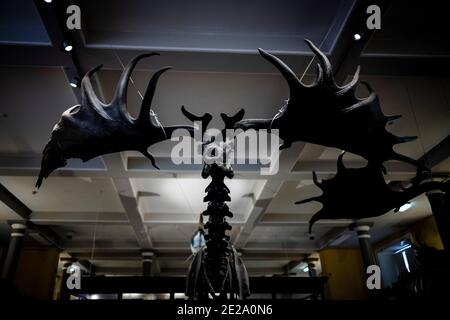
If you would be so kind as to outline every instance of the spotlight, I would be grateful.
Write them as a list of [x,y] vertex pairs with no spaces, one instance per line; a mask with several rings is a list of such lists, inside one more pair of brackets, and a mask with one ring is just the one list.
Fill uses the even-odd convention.
[[79,87],[79,83],[80,84],[79,78],[76,77],[72,79],[69,83],[71,87],[75,88]]
[[412,205],[410,202],[408,202],[406,203],[399,208],[399,212],[403,212],[409,209]]
[[354,39],[355,41],[359,41],[361,39],[361,35],[357,33],[354,34]]
[[74,264],[73,264],[69,266],[67,270],[69,274],[70,273],[71,274],[75,272],[80,269],[79,266],[78,266]]
[[309,268],[307,265],[303,270],[303,272],[309,272]]
[[64,41],[62,44],[63,48],[66,52],[69,52],[73,50],[73,46],[67,42]]

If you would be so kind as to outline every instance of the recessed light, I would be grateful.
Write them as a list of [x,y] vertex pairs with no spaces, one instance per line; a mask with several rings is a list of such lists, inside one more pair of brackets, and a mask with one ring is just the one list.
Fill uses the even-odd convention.
[[70,86],[74,88],[80,87],[79,86],[79,84],[80,82],[78,78],[73,78],[69,83]]
[[361,35],[357,33],[354,34],[354,39],[355,41],[359,41],[361,39]]
[[410,208],[411,208],[412,204],[409,202],[406,203],[399,208],[399,212],[404,212]]
[[69,43],[65,41],[62,44],[63,49],[67,52],[69,52],[73,50],[73,46]]

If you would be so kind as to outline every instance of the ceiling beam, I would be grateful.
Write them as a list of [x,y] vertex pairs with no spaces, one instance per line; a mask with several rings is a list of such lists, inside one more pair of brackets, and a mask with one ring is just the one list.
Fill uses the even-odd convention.
[[[131,183],[129,178],[112,178],[112,182],[120,199],[122,205],[127,215],[130,224],[135,232],[136,238],[142,250],[151,250],[153,247],[152,241],[149,233],[145,225],[141,214],[138,208],[138,201],[134,194]],[[116,153],[103,156],[103,160],[108,171],[109,172],[121,172],[125,171],[124,164],[121,153]]]
[[320,249],[321,250],[332,245],[338,246],[339,245],[346,240],[353,236],[353,232],[348,229],[349,225],[354,222],[350,222],[344,226],[340,226],[332,228],[324,235],[317,241],[318,245]]
[[[367,29],[365,25],[367,17],[366,8],[374,4],[380,6],[382,13],[387,12],[392,0],[365,1],[344,1],[336,15],[335,21],[343,21],[353,5],[351,13],[343,27],[338,23],[332,23],[323,42],[327,44],[335,41],[331,57],[338,82],[344,81],[347,75],[354,72],[355,68],[358,63],[363,66],[362,74],[391,75],[434,75],[441,76],[450,74],[450,57],[445,55],[408,55],[401,53],[395,55],[389,54],[361,54],[374,31]],[[116,55],[120,55],[122,61],[127,61],[132,57],[145,52],[141,49],[125,48],[118,50],[103,47],[99,48],[86,44],[82,30],[67,30],[65,26],[65,9],[72,1],[61,1],[55,2],[50,5],[41,0],[34,0],[36,6],[41,17],[53,46],[38,45],[4,44],[0,45],[0,64],[9,65],[65,67],[68,79],[82,75],[89,69],[102,63],[105,69],[122,69]],[[163,65],[170,65],[177,60],[176,71],[192,72],[274,73],[270,65],[263,63],[255,48],[254,53],[248,53],[197,52],[165,50],[159,61]],[[313,55],[301,53],[299,54],[279,54],[279,57],[295,70],[304,70]],[[69,54],[61,50],[61,44],[62,40],[70,40],[75,46],[74,51]],[[153,69],[153,65],[144,63],[139,64],[136,70],[146,70]],[[362,40],[354,41],[353,36],[356,32],[362,34]],[[74,89],[75,94],[79,97],[79,89]],[[309,72],[314,75],[313,69]]]
[[[146,164],[143,166],[130,166],[129,156],[123,161],[126,165],[126,169],[115,171],[107,171],[103,162],[100,158],[91,160],[87,162],[82,162],[78,160],[70,160],[67,166],[59,169],[52,173],[52,176],[65,177],[104,177],[127,178],[172,178],[175,171],[178,178],[199,178],[198,171],[188,167],[175,169],[159,170],[152,168],[147,158],[143,157],[138,161]],[[297,181],[305,179],[312,180],[312,170],[320,174],[334,174],[337,170],[337,165],[336,160],[328,160],[320,159],[320,154],[326,149],[321,147],[317,148],[311,157],[306,156],[312,148],[309,143],[304,146],[309,150],[304,152],[295,165],[290,171],[280,171],[275,175],[270,176],[270,180],[286,180]],[[18,155],[0,154],[0,175],[11,176],[29,176],[38,177],[42,155],[38,154],[22,156]],[[416,172],[416,168],[409,164],[393,161],[389,161],[384,164],[388,172],[386,179],[407,180],[414,176]],[[261,176],[259,167],[252,170],[234,170],[238,173],[234,179],[266,180],[268,176]],[[367,161],[357,160],[348,160],[344,159],[346,166],[351,167],[361,167],[366,165]],[[157,163],[160,163],[160,157],[155,157]],[[131,157],[136,161],[137,157]]]
[[432,168],[450,157],[450,135],[449,135],[427,152],[419,159],[419,163],[420,162],[427,166],[427,167]]
[[[279,226],[277,227],[286,226],[296,226],[300,227],[302,226],[307,230],[309,225],[309,220],[314,213],[303,212],[305,213],[266,213],[258,223],[259,226]],[[314,223],[317,227],[332,227],[336,226],[347,225],[353,221],[349,219],[340,219],[338,220],[320,220]]]
[[[441,55],[437,56],[429,55],[422,55],[410,56],[403,54],[378,54],[362,53],[358,59],[361,70],[361,75],[386,76],[450,76],[450,56]],[[173,72],[196,72],[200,73],[221,72],[227,72],[253,74],[276,74],[271,67],[265,68],[265,64],[260,64],[261,58],[257,55],[246,55],[207,53],[188,53],[164,52],[158,59],[159,65],[170,65],[177,61],[176,68]],[[64,67],[70,64],[70,56],[63,53],[51,46],[31,45],[0,44],[0,65],[30,67]],[[113,50],[84,48],[81,50],[77,47],[80,59],[86,66],[83,70],[100,64],[104,64],[103,70],[121,70],[119,63],[113,60],[114,54]],[[294,56],[277,55],[295,70],[304,70],[308,62],[313,56],[302,54]],[[123,56],[122,60],[127,61],[131,57],[144,52],[140,50],[120,50],[119,54]],[[136,71],[154,71],[154,65],[146,66],[144,62],[136,66]],[[355,71],[354,67],[357,63],[347,68],[338,79],[344,81],[346,76]],[[314,77],[314,68],[309,68],[307,74]],[[223,63],[225,58],[228,63]]]
[[[241,227],[240,232],[236,237],[233,244],[238,249],[244,248],[255,227],[263,216],[270,203],[284,183],[282,180],[278,180],[270,179],[270,175],[261,190],[255,197],[254,203],[253,207],[248,215],[244,225]],[[291,148],[282,150],[279,156],[279,172],[284,173],[289,173],[295,165],[306,143],[295,143]]]
[[[341,32],[338,37],[334,48],[331,57],[332,64],[334,69],[335,82],[340,83],[344,82],[348,75],[354,73],[359,62],[360,56],[375,30],[371,30],[367,28],[366,23],[368,16],[366,12],[368,6],[373,5],[377,5],[380,7],[382,15],[386,12],[392,0],[378,0],[374,1],[370,0],[361,0],[356,2],[354,7]],[[354,36],[357,32],[361,37],[360,41],[355,41]]]
[[[147,226],[171,225],[176,224],[187,224],[196,225],[198,222],[198,217],[194,216],[191,214],[186,214],[186,212],[181,213],[142,213],[143,219],[143,223]],[[233,214],[233,219],[229,222],[234,226],[239,226],[245,224],[245,214]]]
[[96,274],[103,274],[122,275],[142,275],[142,271],[141,267],[107,267],[99,266],[97,265],[95,269],[96,270]]
[[304,253],[310,254],[314,252],[318,251],[319,247],[317,245],[315,241],[310,241],[308,236],[305,234],[305,241],[300,242],[297,240],[287,241],[283,240],[275,241],[265,241],[267,242],[259,241],[247,241],[245,248],[241,249],[245,252],[249,251],[254,252],[279,252],[281,251],[286,253],[290,251],[291,252]]
[[26,220],[28,220],[29,217],[32,211],[20,200],[4,186],[0,182],[0,201],[1,201],[10,208],[22,218]]
[[65,250],[65,245],[63,240],[57,233],[53,231],[50,227],[46,226],[37,225],[31,222],[30,223],[30,227],[31,231],[29,232],[36,232],[43,238],[47,241],[48,245],[55,247],[61,250]]
[[[280,261],[301,259],[305,258],[306,253],[299,253],[295,252],[291,253],[287,253],[282,251],[276,252],[273,251],[269,252],[260,251],[256,252],[246,252],[245,250],[241,252],[242,254],[242,258],[247,261]],[[98,261],[100,260],[113,261],[131,260],[138,261],[142,260],[142,256],[139,251],[121,252],[111,251],[95,252],[95,260]],[[177,261],[184,261],[193,253],[189,250],[182,251],[155,251],[155,257],[156,255],[160,261],[168,261],[172,260]],[[78,259],[86,260],[91,258],[91,253],[86,252],[72,254]]]
[[[33,0],[47,32],[49,38],[55,50],[55,53],[59,52],[61,55],[65,55],[64,60],[64,64],[63,66],[68,82],[73,80],[75,78],[81,79],[81,74],[83,74],[77,61],[75,56],[76,48],[69,52],[64,51],[63,46],[63,41],[69,41],[69,31],[65,25],[65,17],[58,14],[61,9],[58,10],[58,3],[55,1],[49,4],[41,0]],[[79,102],[81,99],[81,94],[79,88],[72,88],[73,92]]]
[[129,220],[126,214],[122,212],[65,212],[32,212],[30,216],[30,220],[35,224],[44,225],[57,225],[84,224],[98,224],[107,225],[128,224]]
[[[116,239],[113,237],[107,240],[103,239],[96,239],[95,243],[95,247],[94,258],[95,260],[95,253],[98,252],[111,250],[113,247],[115,251],[120,252],[140,251],[141,250],[139,245],[135,239],[130,239],[124,240]],[[88,239],[84,238],[87,240],[72,240],[66,241],[66,250],[70,255],[77,253],[85,252],[92,253],[93,248],[93,244],[92,239]]]

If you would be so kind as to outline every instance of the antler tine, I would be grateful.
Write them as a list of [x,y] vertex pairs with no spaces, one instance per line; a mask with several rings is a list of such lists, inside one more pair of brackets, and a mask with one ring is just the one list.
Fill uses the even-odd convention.
[[136,65],[141,59],[152,56],[159,55],[158,53],[148,53],[142,54],[137,56],[133,58],[123,70],[117,85],[115,94],[113,100],[110,104],[118,103],[119,109],[123,116],[127,119],[131,121],[131,119],[126,109],[127,92],[129,80],[130,76]]
[[207,127],[212,119],[213,118],[211,114],[207,113],[205,113],[201,116],[198,116],[190,112],[183,106],[182,105],[181,109],[184,116],[189,120],[193,122],[200,121],[202,122],[202,129],[203,133],[206,131]]
[[305,40],[305,41],[318,59],[321,66],[322,66],[323,72],[324,81],[335,86],[336,86],[335,82],[334,81],[333,73],[330,61],[329,60],[324,53],[319,50],[310,40],[306,39]]
[[313,181],[316,186],[322,189],[323,185],[322,182],[319,181],[317,175],[315,171],[312,172],[313,177]]
[[82,80],[81,85],[82,101],[86,102],[88,103],[82,103],[82,105],[88,105],[93,107],[101,112],[103,111],[101,107],[105,105],[103,102],[99,100],[93,88],[91,81],[91,76],[96,72],[103,66],[99,65],[86,73]]
[[315,223],[316,222],[321,219],[321,217],[323,214],[323,209],[322,209],[317,212],[317,213],[313,215],[309,221],[309,225],[308,232],[310,235],[312,232],[312,228]]
[[240,121],[244,117],[245,113],[245,111],[242,107],[236,114],[232,116],[228,116],[227,114],[223,113],[220,114],[221,117],[225,125],[225,129],[229,129],[233,128],[236,123]]
[[360,68],[360,66],[358,65],[353,77],[353,79],[347,84],[341,87],[338,93],[339,95],[343,95],[352,90],[355,88],[359,80]]
[[343,171],[347,170],[347,169],[344,164],[343,162],[343,158],[346,152],[344,150],[338,157],[337,163],[338,173],[339,171]]
[[317,75],[315,80],[312,84],[307,86],[303,84],[302,85],[306,87],[314,87],[320,83],[323,79],[323,70],[320,64],[317,64]]
[[300,81],[297,77],[295,73],[281,60],[277,57],[267,52],[260,48],[258,50],[261,56],[274,65],[282,74],[288,83],[289,86],[292,93],[294,93],[296,89],[300,88],[299,87]]
[[150,113],[151,105],[157,85],[159,78],[162,74],[168,70],[172,69],[172,67],[164,67],[153,74],[152,78],[150,80],[143,98],[140,111],[137,119],[140,124],[148,125],[149,123],[152,124],[150,117]]

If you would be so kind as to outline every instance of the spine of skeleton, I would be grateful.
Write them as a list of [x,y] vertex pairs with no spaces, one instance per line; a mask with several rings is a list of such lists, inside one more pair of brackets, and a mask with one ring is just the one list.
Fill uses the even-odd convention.
[[205,270],[207,281],[213,294],[223,293],[226,288],[229,269],[228,264],[230,253],[229,242],[230,238],[225,231],[233,229],[226,220],[227,217],[231,218],[233,215],[230,211],[228,206],[225,202],[231,201],[229,194],[229,190],[223,182],[225,177],[232,178],[232,166],[221,165],[215,164],[205,166],[203,170],[203,178],[211,176],[212,180],[206,189],[207,194],[203,201],[208,203],[207,209],[202,214],[209,217],[208,221],[205,225],[206,233],[205,237],[206,241],[205,264]]

